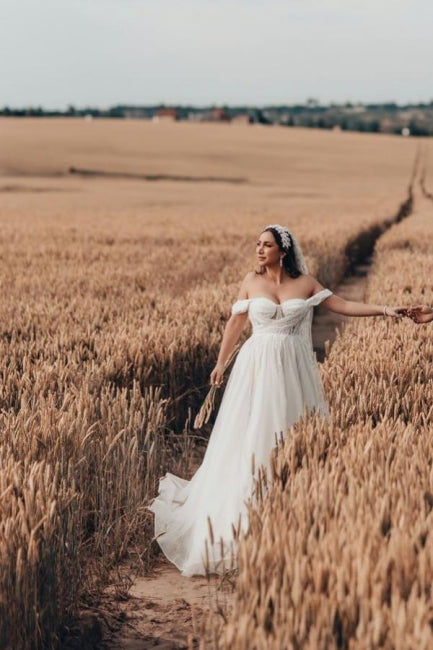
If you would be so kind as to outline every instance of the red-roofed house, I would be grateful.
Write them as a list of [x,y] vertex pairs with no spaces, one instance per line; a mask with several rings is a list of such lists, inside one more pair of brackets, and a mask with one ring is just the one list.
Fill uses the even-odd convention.
[[172,108],[162,108],[157,110],[154,117],[154,121],[176,121],[178,118],[178,112],[176,109]]

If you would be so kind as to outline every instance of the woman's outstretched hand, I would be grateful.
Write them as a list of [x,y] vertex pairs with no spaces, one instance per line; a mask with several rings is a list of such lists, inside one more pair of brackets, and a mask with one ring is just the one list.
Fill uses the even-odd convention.
[[223,366],[217,363],[213,370],[212,371],[210,377],[210,384],[213,386],[219,387],[221,386],[223,382],[223,378],[224,368]]
[[412,319],[415,323],[420,324],[427,323],[433,321],[433,308],[426,305],[421,305],[413,307],[407,308],[405,315]]

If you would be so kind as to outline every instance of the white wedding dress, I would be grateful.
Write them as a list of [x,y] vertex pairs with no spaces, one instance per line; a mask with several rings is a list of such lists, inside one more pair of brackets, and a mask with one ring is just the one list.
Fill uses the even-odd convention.
[[[313,307],[333,294],[325,289],[307,299],[291,298],[279,305],[264,296],[236,301],[232,308],[232,314],[247,312],[253,327],[253,333],[241,347],[231,372],[202,464],[189,482],[170,473],[160,479],[159,494],[148,507],[155,515],[155,536],[166,557],[178,567],[184,576],[205,575],[207,571],[220,573],[230,566],[236,554],[233,540],[232,525],[246,532],[248,525],[248,512],[246,504],[254,493],[254,477],[252,473],[252,455],[256,469],[262,464],[268,470],[270,453],[281,433],[285,434],[290,426],[300,418],[306,409],[329,415],[311,342],[311,327]],[[208,517],[212,524],[214,546],[210,542]],[[205,540],[208,546],[208,556],[206,561]]]

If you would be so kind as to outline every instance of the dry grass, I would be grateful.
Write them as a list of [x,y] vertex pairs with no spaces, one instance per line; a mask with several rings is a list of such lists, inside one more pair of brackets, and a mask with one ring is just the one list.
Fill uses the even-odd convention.
[[[307,250],[314,272],[332,288],[347,267],[347,248],[360,234],[394,217],[406,196],[415,150],[413,142],[396,138],[224,126],[171,125],[102,121],[89,124],[78,120],[4,120],[0,123],[3,145],[0,157],[1,288],[3,309],[0,315],[1,421],[0,466],[0,625],[5,647],[24,648],[55,646],[64,617],[74,613],[80,601],[97,592],[108,568],[123,556],[129,544],[137,543],[144,568],[151,560],[151,521],[144,509],[160,475],[169,467],[189,473],[191,437],[181,436],[173,444],[170,429],[183,430],[188,415],[203,399],[225,320],[242,274],[253,266],[254,237],[266,223],[280,221],[292,227]],[[150,182],[69,177],[66,171],[71,166],[129,173],[160,173],[177,175],[247,177],[248,183]]]
[[[361,319],[348,326],[333,347],[323,369],[326,388],[333,409],[331,422],[311,419],[298,424],[275,453],[271,481],[261,503],[252,509],[250,532],[240,545],[240,564],[234,606],[225,623],[214,617],[202,638],[207,640],[206,647],[262,649],[298,648],[323,650],[332,648],[426,650],[433,645],[431,585],[433,580],[433,548],[430,540],[433,502],[432,459],[433,387],[432,376],[433,346],[430,326],[416,326],[408,320],[397,324],[381,318],[372,321]],[[433,205],[418,195],[413,215],[380,237],[367,297],[374,303],[401,304],[430,302],[433,294],[431,241],[433,236]]]

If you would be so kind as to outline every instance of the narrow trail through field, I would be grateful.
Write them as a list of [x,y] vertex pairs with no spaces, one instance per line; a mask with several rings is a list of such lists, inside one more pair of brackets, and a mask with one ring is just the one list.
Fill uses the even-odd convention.
[[[179,650],[183,648],[194,647],[194,616],[198,621],[209,608],[215,609],[221,601],[230,604],[230,589],[215,577],[211,577],[209,581],[204,577],[183,578],[176,568],[164,558],[161,553],[156,565],[150,574],[136,579],[128,593],[128,599],[120,606],[125,623],[98,647],[108,650],[146,650],[150,648]],[[394,224],[410,214],[412,209],[412,193],[415,181],[418,176],[421,152],[418,151],[408,189],[408,196],[405,202],[401,205],[399,213],[380,228],[360,236],[359,241],[353,242],[352,248],[357,251],[355,255],[348,255],[351,264],[348,273],[339,286],[335,287],[335,293],[346,299],[363,302],[368,281],[368,272],[375,243],[382,233]],[[347,318],[319,308],[315,316],[313,324],[313,343],[319,362],[323,362],[336,336],[337,329],[342,327]]]
[[[313,345],[319,362],[325,361],[327,350],[327,345],[331,346],[336,337],[337,332],[349,318],[329,311],[319,307],[316,311],[314,319],[312,331],[313,339]],[[356,265],[351,274],[347,276],[335,290],[337,295],[347,300],[363,301],[368,281],[368,273],[372,258],[368,257],[360,264]]]

